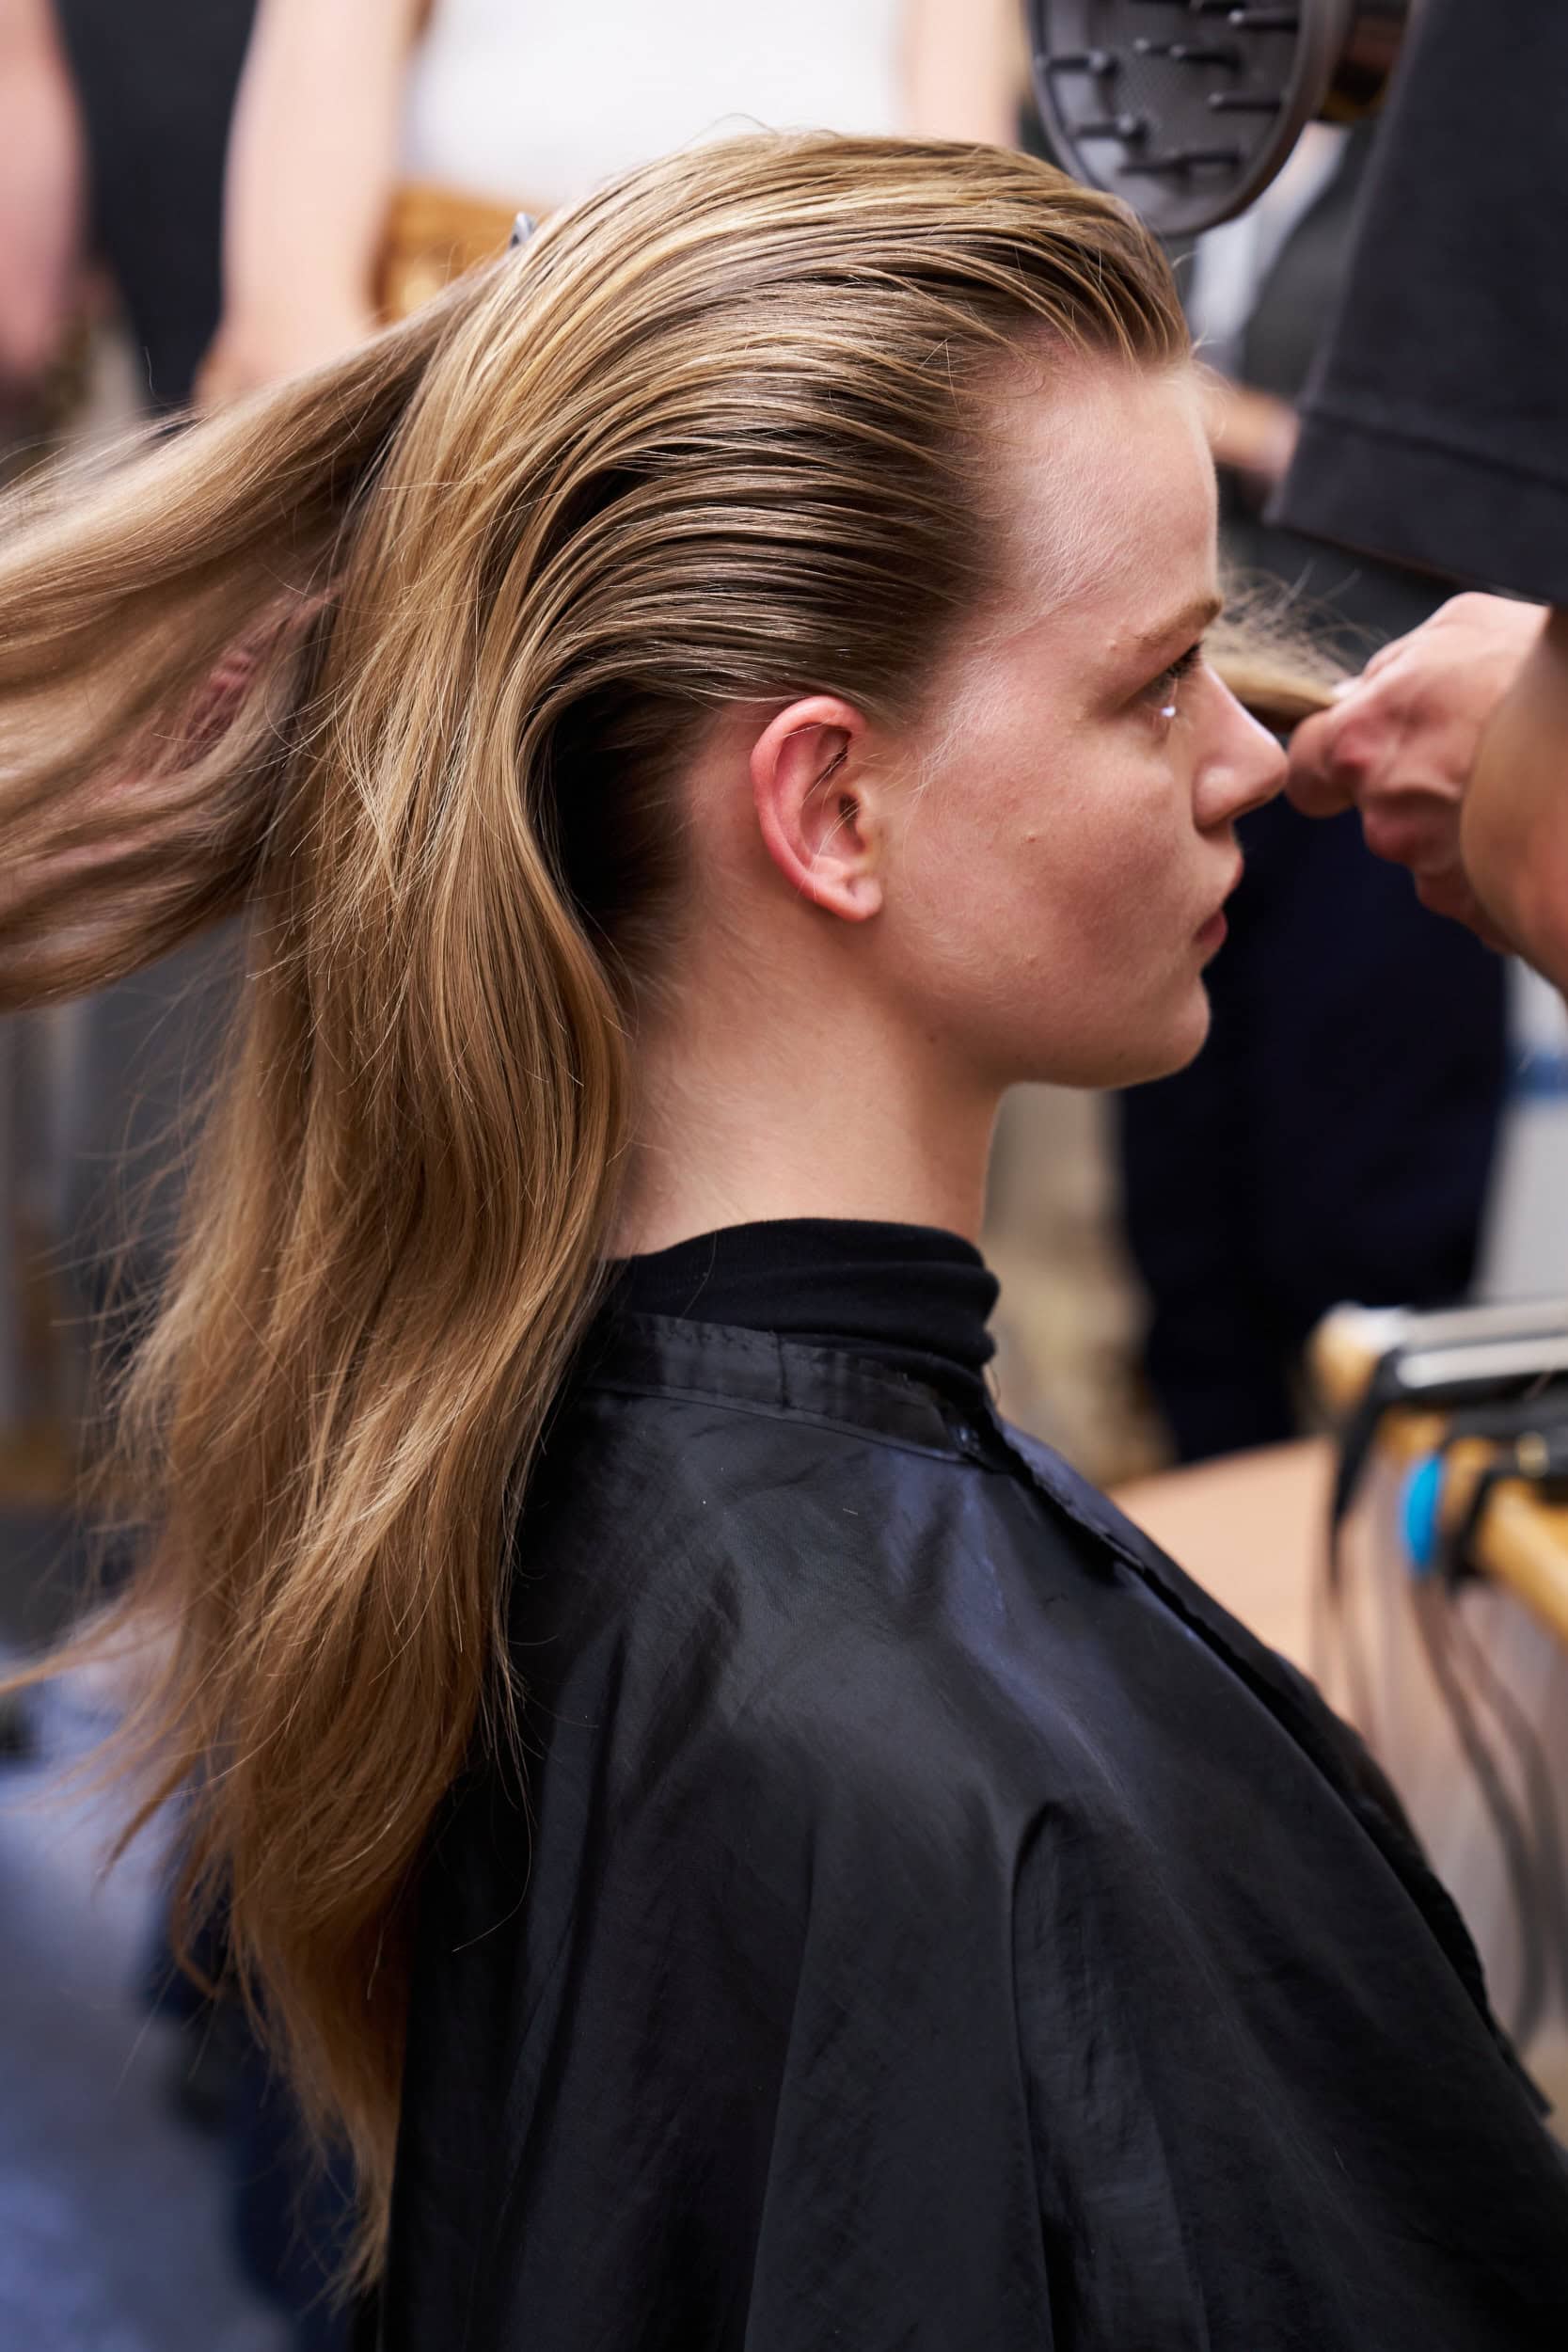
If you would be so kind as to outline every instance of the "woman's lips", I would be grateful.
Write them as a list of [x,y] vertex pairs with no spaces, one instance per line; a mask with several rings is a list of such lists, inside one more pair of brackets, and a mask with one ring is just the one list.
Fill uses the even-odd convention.
[[1227,937],[1228,926],[1224,911],[1224,900],[1228,899],[1241,881],[1243,870],[1243,861],[1238,860],[1233,875],[1224,893],[1221,905],[1199,928],[1195,936],[1195,944],[1207,953],[1215,951]]

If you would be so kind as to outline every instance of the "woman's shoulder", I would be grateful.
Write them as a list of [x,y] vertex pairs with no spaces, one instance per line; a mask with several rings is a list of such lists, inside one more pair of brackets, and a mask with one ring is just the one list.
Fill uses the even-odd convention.
[[[649,1749],[724,1803],[740,1788],[808,1822],[832,1815],[994,1819],[1001,1846],[1015,1844],[1040,1803],[1097,1807],[1124,1704],[1129,1615],[1148,1609],[1107,1537],[1074,1511],[1075,1486],[1053,1499],[1000,1440],[985,1454],[887,1442],[863,1428],[717,1407],[711,1399],[662,1395],[594,1401],[558,1447],[549,1490],[523,1529],[513,1610],[514,1635],[529,1678],[546,1677],[552,1709],[603,1724],[602,1693],[612,1685],[618,1751],[633,1775]],[[1140,1659],[1161,1631],[1137,1626]]]
[[[1142,1801],[1149,1785],[1186,1777],[1191,1723],[1206,1724],[1205,1752],[1229,1754],[1236,1770],[1321,1780],[1353,1804],[1366,1796],[1351,1741],[1313,1692],[1053,1451],[988,1415],[915,1418],[859,1400],[859,1417],[789,1408],[732,1346],[723,1359],[735,1393],[704,1372],[704,1386],[590,1391],[555,1448],[550,1496],[526,1533],[517,1592],[525,1634],[548,1614],[559,1658],[579,1671],[598,1655],[637,1662],[632,1684],[651,1707],[689,1708],[691,1676],[722,1702],[709,1723],[790,1756],[835,1752],[873,1784],[893,1773],[907,1786],[930,1766],[942,1789],[963,1786],[965,1758],[979,1758],[990,1785],[1028,1806],[1045,1796],[1085,1802],[1100,1819]],[[805,1367],[794,1388],[816,1407],[839,1390]]]
[[525,1518],[517,1550],[525,1600],[550,1587],[582,1628],[613,1616],[624,1629],[679,1645],[697,1619],[723,1624],[772,1652],[870,1655],[917,1676],[974,1652],[994,1659],[999,1617],[1038,1613],[1057,1581],[1069,1586],[1084,1568],[1077,1546],[1000,1448],[984,1454],[960,1420],[961,1439],[923,1442],[918,1435],[805,1412],[759,1410],[700,1395],[594,1395],[563,1430]]

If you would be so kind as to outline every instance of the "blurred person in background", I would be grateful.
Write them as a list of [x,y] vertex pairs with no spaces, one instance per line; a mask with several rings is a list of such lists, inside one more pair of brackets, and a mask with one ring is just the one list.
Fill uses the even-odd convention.
[[1424,903],[1512,947],[1568,992],[1568,280],[1560,236],[1568,203],[1568,10],[1476,0],[1424,0],[1400,67],[1334,330],[1307,389],[1301,443],[1277,503],[1280,520],[1317,538],[1408,563],[1493,595],[1465,594],[1370,664],[1357,690],[1300,729],[1292,744],[1291,789],[1300,807],[1318,818],[1356,808],[1372,849],[1411,870]]
[[223,323],[202,376],[203,398],[215,401],[332,358],[368,333],[380,315],[402,315],[459,264],[493,254],[519,209],[542,215],[628,167],[747,118],[770,128],[815,123],[843,131],[922,133],[1007,144],[1014,135],[1024,70],[1021,23],[1012,0],[799,0],[784,9],[755,0],[584,0],[565,8],[546,0],[261,0],[228,168]]
[[[55,447],[129,423],[138,410],[182,405],[217,316],[221,173],[230,103],[249,27],[250,0],[147,0],[134,9],[102,0],[0,0],[0,465],[12,471]],[[83,1332],[103,1324],[110,1260],[123,1252],[128,1302],[155,1293],[168,1215],[127,1213],[127,1169],[167,1158],[166,1132],[197,1059],[187,1003],[204,977],[220,997],[228,976],[222,942],[210,942],[56,1018],[13,1022],[0,1043],[1,1200],[27,1205],[3,1220],[8,1261],[0,1271],[0,1393],[13,1400],[19,1494],[40,1523],[37,1542],[21,1534],[3,1565],[0,1636],[70,1613],[80,1580],[63,1494],[76,1443],[74,1422],[88,1390]],[[129,351],[122,386],[105,355]]]
[[[1144,1363],[1180,1459],[1194,1460],[1287,1438],[1301,1427],[1300,1358],[1320,1317],[1339,1300],[1432,1306],[1462,1297],[1474,1274],[1506,1076],[1506,966],[1475,938],[1423,908],[1403,875],[1370,852],[1354,815],[1316,827],[1282,800],[1245,819],[1246,874],[1229,910],[1230,936],[1209,975],[1213,1024],[1204,1051],[1187,1071],[1118,1097],[1118,1147],[1125,1229],[1149,1303]],[[1377,131],[1314,128],[1254,211],[1198,246],[1192,295],[1209,358],[1236,378],[1210,397],[1211,439],[1223,470],[1226,554],[1243,578],[1286,584],[1289,606],[1339,644],[1380,644],[1417,627],[1441,600],[1442,583],[1386,564],[1338,556],[1262,519],[1259,509],[1284,476],[1296,442],[1295,405],[1340,296]]]
[[124,315],[141,396],[155,410],[177,410],[186,405],[218,306],[222,172],[232,103],[252,21],[252,0],[51,0],[83,127],[88,186],[87,230],[91,250],[106,268]]
[[[138,412],[174,414],[185,406],[219,313],[222,176],[230,111],[251,24],[250,0],[0,0],[0,35],[7,42],[0,103],[14,119],[0,151],[0,197],[12,215],[0,243],[0,325],[14,382],[17,349],[36,372],[83,310],[129,347],[129,413],[94,417],[96,430],[130,425]],[[58,1074],[63,1327],[74,1335],[89,1326],[122,1353],[160,1283],[175,1211],[172,1184],[157,1191],[182,1104],[199,1089],[205,1064],[204,1035],[231,986],[231,944],[214,938],[98,995],[51,1042]],[[123,1337],[105,1315],[116,1261]],[[78,1364],[61,1385],[64,1395],[80,1399],[87,1387]]]
[[[53,17],[55,48],[78,134],[82,197],[75,213],[76,267],[87,258],[106,274],[131,356],[131,393],[141,410],[172,415],[186,406],[219,313],[222,177],[231,107],[251,24],[250,0],[31,0]],[[204,1060],[195,1006],[205,995],[209,1014],[230,984],[228,951],[216,942],[108,993],[88,1008],[75,1038],[66,1119],[68,1267],[81,1297],[92,1309],[104,1303],[107,1259],[130,1252],[121,1289],[130,1319],[157,1288],[174,1211],[167,1200],[138,1215],[126,1205],[138,1175],[154,1175],[182,1099],[198,1086]]]

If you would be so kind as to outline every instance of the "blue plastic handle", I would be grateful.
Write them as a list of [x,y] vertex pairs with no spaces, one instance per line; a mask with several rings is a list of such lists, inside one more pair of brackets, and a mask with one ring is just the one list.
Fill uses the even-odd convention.
[[1437,1565],[1441,1543],[1440,1509],[1443,1481],[1442,1456],[1433,1454],[1421,1458],[1407,1474],[1402,1495],[1402,1526],[1404,1547],[1413,1571],[1419,1579],[1430,1575]]

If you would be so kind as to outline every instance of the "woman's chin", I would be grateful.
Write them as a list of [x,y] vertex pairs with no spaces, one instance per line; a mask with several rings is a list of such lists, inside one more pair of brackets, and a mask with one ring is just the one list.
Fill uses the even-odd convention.
[[1116,1089],[1146,1083],[1173,1074],[1189,1064],[1201,1050],[1208,1038],[1212,1017],[1208,994],[1200,981],[1162,1020],[1150,1023],[1107,1049],[1101,1073],[1075,1082],[1106,1089]]
[[1212,1007],[1207,989],[1200,978],[1194,987],[1186,1010],[1180,1039],[1175,1041],[1173,1057],[1169,1065],[1170,1072],[1183,1068],[1195,1058],[1208,1041],[1212,1022]]

